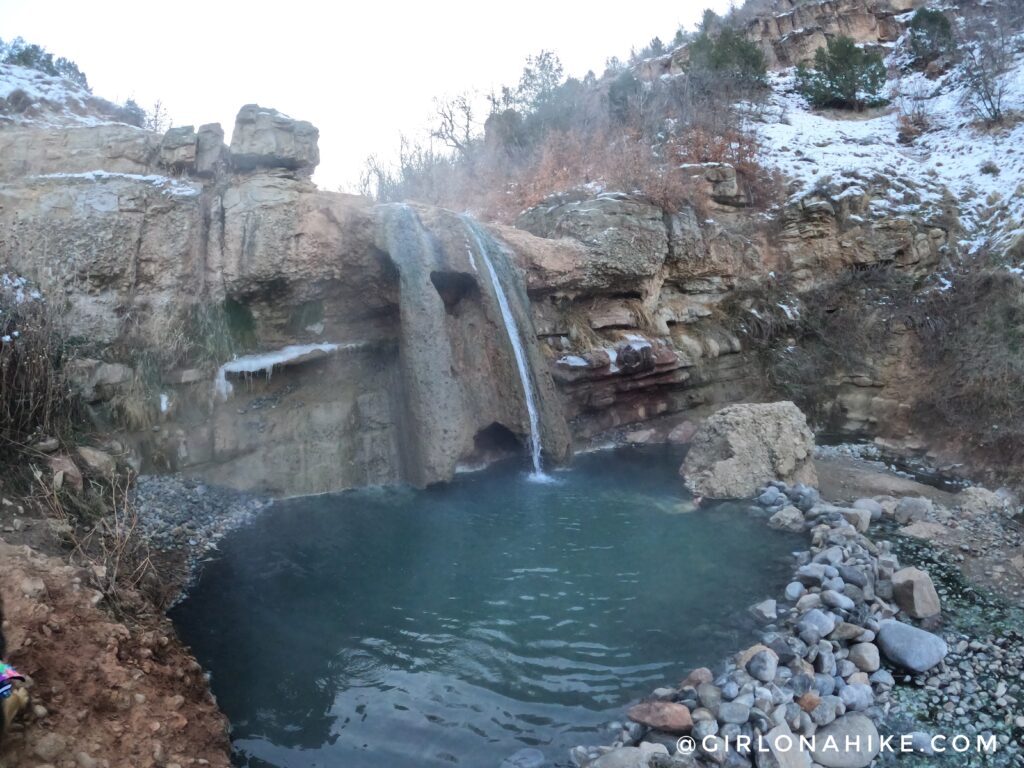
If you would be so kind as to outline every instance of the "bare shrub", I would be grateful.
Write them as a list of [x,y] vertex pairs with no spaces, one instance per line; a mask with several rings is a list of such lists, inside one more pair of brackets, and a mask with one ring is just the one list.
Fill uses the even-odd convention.
[[930,94],[928,85],[918,79],[909,84],[904,81],[898,81],[892,90],[891,99],[896,106],[900,140],[905,143],[910,143],[929,129],[931,122],[931,116],[929,112]]
[[20,467],[33,452],[31,445],[43,436],[63,438],[70,432],[76,409],[76,403],[64,371],[66,356],[64,340],[52,308],[24,278],[8,275],[0,271],[0,466]]
[[[551,194],[590,183],[643,196],[670,211],[685,203],[700,203],[702,190],[680,166],[698,163],[727,163],[735,167],[753,204],[771,203],[778,190],[772,175],[759,166],[755,134],[746,127],[746,116],[764,96],[763,56],[748,45],[737,54],[736,33],[729,30],[700,37],[702,55],[686,74],[666,81],[641,82],[632,69],[612,66],[600,80],[591,73],[581,80],[563,79],[557,58],[548,53],[529,59],[519,84],[491,95],[491,113],[485,121],[483,134],[475,133],[474,108],[466,96],[439,102],[430,142],[422,144],[402,139],[397,168],[370,157],[359,190],[381,201],[415,200],[455,209],[470,209],[486,217],[509,221]],[[745,112],[735,108],[736,101],[743,102]]]
[[1004,103],[1008,86],[1004,76],[1012,65],[1013,53],[1011,43],[1010,10],[1009,5],[998,3],[991,8],[977,9],[966,19],[964,27],[964,39],[961,46],[962,63],[965,88],[962,103],[973,115],[991,125],[1000,123],[1004,116]]
[[145,591],[158,607],[165,605],[167,596],[151,558],[147,542],[140,533],[138,512],[131,493],[132,476],[128,474],[90,481],[86,494],[80,497],[61,489],[54,489],[39,473],[37,477],[40,499],[64,532],[64,540],[71,547],[73,559],[89,570],[94,584],[115,614],[126,616],[137,615],[148,608],[140,599],[140,590]]
[[33,106],[34,101],[28,93],[22,89],[18,88],[9,93],[4,103],[7,112],[13,114],[22,114],[28,111]]
[[942,424],[956,438],[966,437],[969,444],[998,456],[1003,466],[1019,465],[1024,458],[1024,416],[1020,408],[1020,392],[1024,390],[1024,280],[1001,267],[979,265],[957,276],[946,291],[929,293],[914,308],[911,324],[920,341],[920,355],[929,372],[931,396],[918,402],[915,416],[920,423],[933,431]]

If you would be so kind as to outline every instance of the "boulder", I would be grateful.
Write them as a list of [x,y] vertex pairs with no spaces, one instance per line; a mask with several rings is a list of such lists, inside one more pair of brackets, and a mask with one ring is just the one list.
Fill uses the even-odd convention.
[[765,683],[773,681],[775,677],[778,667],[778,656],[772,649],[764,649],[754,654],[747,662],[745,666],[746,671],[755,679]]
[[973,486],[961,490],[956,496],[954,501],[958,508],[964,516],[973,517],[994,512],[1005,512],[1010,508],[1007,499],[999,494],[978,486]]
[[172,127],[164,134],[160,147],[159,164],[177,172],[185,172],[193,170],[196,160],[197,138],[193,125]]
[[543,272],[547,288],[561,290],[582,289],[595,294],[632,290],[643,291],[646,284],[664,265],[669,253],[668,235],[664,224],[664,212],[650,202],[619,193],[601,193],[596,196],[588,189],[578,189],[553,196],[522,214],[516,222],[517,228],[542,238],[570,239],[586,246],[586,251],[568,272],[558,267],[564,258],[558,258],[552,263],[533,264],[531,271]]
[[721,409],[706,420],[697,433],[680,471],[692,492],[712,498],[752,498],[769,480],[781,480],[791,484],[798,483],[815,484],[817,479],[812,456],[814,445],[813,436],[802,412],[792,403],[787,401],[767,404],[738,404]]
[[754,754],[757,768],[811,768],[811,758],[807,751],[799,749],[798,742],[798,737],[794,736],[788,724],[784,721],[765,734],[763,747],[756,750]]
[[937,615],[942,611],[939,598],[929,574],[922,570],[912,567],[908,567],[898,571],[892,576],[893,595],[897,605],[911,617],[919,619],[927,618]]
[[67,486],[78,492],[83,491],[83,475],[71,457],[65,454],[58,454],[47,457],[47,463],[54,475],[54,485],[58,488]]
[[[879,753],[880,745],[879,733],[874,723],[867,716],[857,713],[851,713],[840,717],[831,723],[817,730],[815,736],[814,748],[811,753],[814,762],[826,768],[867,768]],[[859,743],[860,749],[847,749],[847,743]]]
[[794,532],[801,532],[804,527],[804,515],[796,506],[789,505],[781,509],[770,517],[768,522],[769,526],[776,529]]
[[948,652],[948,646],[943,639],[929,632],[899,621],[889,619],[882,622],[878,632],[877,643],[883,655],[895,665],[917,672],[925,672],[940,663]]
[[116,462],[114,458],[105,452],[98,449],[85,446],[81,446],[77,450],[78,455],[87,469],[93,473],[104,476],[111,476],[116,470]]
[[849,660],[854,663],[859,670],[866,672],[874,672],[878,670],[880,665],[880,661],[878,649],[873,643],[856,643],[849,648]]
[[237,116],[230,146],[231,160],[235,170],[250,171],[262,168],[279,168],[291,170],[302,176],[310,176],[319,162],[318,140],[319,132],[311,123],[293,119],[273,109],[263,108],[253,103],[242,107]]
[[621,747],[608,752],[589,764],[588,768],[648,768],[651,758],[656,755],[668,755],[668,749],[663,745],[643,742],[639,747]]
[[60,447],[60,441],[56,438],[47,436],[40,439],[32,445],[32,449],[39,452],[47,454],[51,454],[57,451]]
[[858,711],[867,709],[873,705],[874,701],[874,697],[872,689],[870,685],[861,683],[853,683],[842,688],[839,692],[839,696],[846,708],[846,711]]
[[754,605],[750,609],[752,614],[759,620],[765,622],[773,621],[777,619],[777,602],[773,599],[767,599]]
[[200,176],[212,176],[221,166],[227,153],[227,148],[224,144],[224,132],[219,122],[200,126],[196,138],[196,155],[194,165],[194,173]]
[[869,498],[861,498],[853,502],[852,508],[865,510],[869,512],[872,520],[877,520],[881,518],[883,512],[881,504],[876,500]]
[[941,542],[944,537],[948,536],[952,530],[940,523],[921,520],[909,524],[899,529],[899,534],[905,536],[930,541]]
[[750,707],[742,702],[736,701],[730,701],[720,703],[718,714],[718,721],[724,724],[730,723],[737,724],[743,724],[747,722],[750,714]]
[[934,508],[933,502],[925,497],[906,497],[899,500],[894,512],[894,516],[897,522],[903,525],[920,520],[926,520],[932,515]]
[[785,589],[785,597],[789,602],[794,602],[800,599],[806,592],[806,587],[798,581],[795,581],[788,584]]
[[546,764],[546,760],[543,753],[536,749],[532,748],[525,748],[519,750],[507,757],[500,763],[499,768],[543,768]]
[[870,526],[872,519],[872,515],[869,510],[858,508],[850,508],[841,510],[842,517],[855,528],[858,532],[863,533],[867,532]]
[[833,616],[816,608],[809,611],[801,617],[797,625],[798,632],[802,634],[807,631],[813,631],[820,637],[828,636],[836,627],[836,622]]
[[668,701],[648,701],[633,706],[628,713],[628,717],[633,721],[652,728],[670,733],[681,734],[689,733],[692,728],[693,724],[689,708],[681,704]]
[[713,680],[713,674],[709,668],[701,667],[693,670],[680,682],[680,687],[696,687],[703,684],[710,684]]

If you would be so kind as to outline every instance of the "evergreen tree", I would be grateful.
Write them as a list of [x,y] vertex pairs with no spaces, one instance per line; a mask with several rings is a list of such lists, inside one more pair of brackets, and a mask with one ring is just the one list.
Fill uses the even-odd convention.
[[955,48],[952,26],[949,20],[942,12],[922,7],[916,11],[909,25],[909,41],[911,49],[917,61],[923,64],[927,64],[942,56],[953,52]]
[[517,94],[517,101],[524,112],[534,112],[546,103],[556,91],[563,80],[563,67],[557,55],[550,51],[542,50],[538,55],[528,57],[520,79]]
[[86,90],[91,92],[86,76],[74,62],[64,57],[59,57],[55,60],[52,54],[46,51],[43,47],[36,44],[27,43],[23,38],[19,37],[7,44],[0,41],[0,60],[4,63],[34,69],[53,76],[63,77],[77,84]]
[[692,75],[706,75],[709,83],[715,86],[721,85],[723,80],[728,80],[731,85],[743,88],[757,88],[764,85],[767,70],[764,55],[760,48],[741,33],[730,27],[725,27],[716,37],[702,31],[692,42],[689,49],[689,69]]
[[797,73],[797,89],[814,106],[861,110],[868,106],[876,106],[886,103],[880,94],[886,80],[886,70],[880,54],[863,51],[850,37],[841,36],[827,41],[827,48],[818,48],[815,55],[813,68],[800,64]]

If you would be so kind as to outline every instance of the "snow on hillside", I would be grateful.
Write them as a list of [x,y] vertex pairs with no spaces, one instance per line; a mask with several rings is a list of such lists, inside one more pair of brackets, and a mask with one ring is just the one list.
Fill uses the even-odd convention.
[[201,192],[201,185],[166,176],[155,174],[144,175],[140,174],[110,172],[101,170],[94,170],[80,173],[54,173],[35,176],[30,178],[45,180],[58,179],[72,181],[81,181],[97,183],[113,180],[125,180],[142,182],[153,185],[168,195],[174,197],[197,197]]
[[1024,113],[1024,56],[1004,77],[1007,87],[1005,106],[1010,116],[1005,127],[989,130],[975,121],[961,104],[963,86],[957,69],[934,81],[918,71],[888,84],[906,94],[920,94],[929,128],[909,146],[898,142],[898,110],[867,118],[853,114],[819,113],[811,110],[804,99],[794,92],[794,70],[776,74],[770,79],[773,92],[764,122],[756,127],[762,144],[762,161],[793,181],[793,200],[800,199],[825,181],[833,188],[854,190],[874,177],[882,177],[889,188],[889,199],[872,201],[873,213],[899,215],[936,212],[947,189],[959,206],[964,231],[960,246],[970,254],[987,245],[1003,245],[1024,234],[1024,121],[1020,113]]
[[109,115],[117,109],[116,105],[94,96],[76,83],[61,77],[50,75],[34,69],[8,64],[0,64],[0,123],[15,123],[47,126],[94,125],[115,122]]

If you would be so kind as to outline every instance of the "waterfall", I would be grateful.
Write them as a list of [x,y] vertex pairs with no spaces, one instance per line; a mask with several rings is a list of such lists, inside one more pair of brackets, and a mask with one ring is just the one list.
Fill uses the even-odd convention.
[[489,255],[484,239],[480,232],[479,224],[464,214],[461,218],[476,245],[484,264],[498,302],[507,334],[512,347],[518,370],[529,418],[531,452],[534,472],[531,476],[535,479],[546,479],[542,465],[540,425],[535,392],[520,331],[506,294]]

